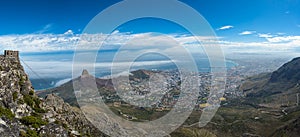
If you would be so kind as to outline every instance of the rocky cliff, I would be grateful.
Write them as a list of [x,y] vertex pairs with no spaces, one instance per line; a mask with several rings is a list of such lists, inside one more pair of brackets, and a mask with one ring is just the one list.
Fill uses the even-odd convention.
[[299,87],[300,77],[300,58],[296,58],[286,63],[274,72],[266,74],[261,74],[257,76],[253,76],[245,80],[245,82],[240,86],[240,90],[245,93],[246,96],[250,98],[251,102],[257,104],[270,107],[274,107],[281,108],[279,107],[297,106],[297,95],[299,93],[300,85]]
[[299,72],[300,64],[300,57],[298,58],[296,58],[289,62],[285,64],[277,70],[271,74],[270,82],[286,82],[294,84],[299,82],[300,80],[300,70]]
[[37,97],[36,95],[30,81],[23,68],[20,62],[17,58],[12,58],[0,56],[0,136],[26,136],[30,137],[39,136],[99,136],[106,136],[98,130],[86,119],[81,111],[77,108],[72,107],[57,96],[52,94],[46,95],[45,99]]

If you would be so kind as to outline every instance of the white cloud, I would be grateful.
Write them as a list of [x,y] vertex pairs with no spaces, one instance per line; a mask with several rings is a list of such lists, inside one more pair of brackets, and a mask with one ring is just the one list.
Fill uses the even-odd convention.
[[273,37],[265,38],[270,42],[276,43],[283,42],[296,42],[300,41],[300,36],[275,36],[277,37]]
[[[121,46],[127,44],[126,52],[130,53],[134,52],[147,51],[164,51],[168,52],[179,53],[183,51],[181,45],[189,49],[190,52],[202,52],[203,48],[199,48],[199,44],[221,45],[223,47],[228,48],[232,47],[242,49],[245,47],[253,47],[252,49],[258,48],[263,49],[261,48],[269,49],[275,49],[280,50],[291,49],[295,47],[300,45],[300,36],[280,36],[276,34],[275,35],[267,33],[265,34],[257,34],[258,37],[265,38],[267,42],[245,42],[223,41],[218,41],[218,38],[210,36],[196,36],[172,34],[164,35],[157,35],[153,33],[144,33],[136,34],[122,33],[116,30],[111,36],[107,34],[81,34],[83,35],[76,34],[72,35],[58,34],[38,34],[16,35],[8,35],[0,36],[0,50],[9,49],[18,50],[22,52],[36,52],[59,51],[74,50],[77,48],[77,50],[98,50],[100,45],[99,42],[110,36],[104,43],[102,49],[117,49]],[[254,31],[246,31],[241,34],[244,35],[249,35],[257,32]],[[69,30],[69,34],[74,31]],[[77,47],[76,46],[76,42],[79,42]],[[197,40],[201,40],[200,44]]]
[[261,38],[272,38],[273,36],[274,35],[266,34],[259,34],[257,35]]
[[17,50],[24,52],[38,52],[53,51],[76,50],[98,50],[102,41],[105,40],[101,48],[108,49],[116,49],[123,45],[127,45],[128,50],[136,49],[134,50],[149,49],[168,49],[176,47],[180,45],[186,46],[187,45],[196,45],[197,39],[203,42],[215,42],[217,38],[210,36],[199,36],[179,35],[175,34],[163,35],[159,35],[151,33],[143,33],[137,34],[121,33],[117,31],[110,35],[106,34],[83,34],[81,35],[77,34],[73,34],[73,30],[69,30],[63,34],[38,34],[16,35],[8,35],[0,36],[0,50],[8,49]]
[[279,32],[278,31],[277,35],[285,35],[287,33]]
[[259,34],[257,35],[261,38],[265,38],[269,43],[273,44],[278,43],[282,43],[286,45],[282,47],[298,46],[300,46],[299,40],[300,42],[300,36],[286,36],[285,33],[276,33],[276,35],[274,35],[269,33],[267,34]]
[[51,31],[51,29],[53,25],[54,24],[49,23],[51,24],[46,24],[42,29],[34,33],[36,33],[40,34],[48,32],[50,29]]
[[111,35],[119,34],[120,33],[119,30],[115,30],[114,33],[113,31]]
[[227,26],[223,26],[218,29],[219,30],[224,30],[234,28],[234,26],[228,25]]
[[239,33],[239,35],[250,35],[256,33],[256,31],[246,31]]
[[63,34],[68,35],[73,35],[75,33],[71,30],[68,30]]

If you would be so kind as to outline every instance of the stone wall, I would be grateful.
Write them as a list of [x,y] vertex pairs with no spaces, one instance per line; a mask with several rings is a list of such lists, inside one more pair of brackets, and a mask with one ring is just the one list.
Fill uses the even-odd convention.
[[19,51],[7,50],[4,51],[4,56],[7,57],[19,58]]

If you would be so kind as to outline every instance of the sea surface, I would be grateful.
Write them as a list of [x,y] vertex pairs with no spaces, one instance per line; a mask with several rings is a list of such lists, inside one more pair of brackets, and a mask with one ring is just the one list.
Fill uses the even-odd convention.
[[[35,90],[39,90],[53,88],[58,86],[71,80],[72,78],[72,66],[73,62],[74,52],[70,51],[65,52],[60,52],[38,53],[33,53],[21,54],[21,60],[25,70],[29,76],[33,86]],[[113,59],[115,51],[107,51],[103,52],[99,52],[99,53],[95,62],[95,74],[91,74],[97,77],[103,77],[111,75],[111,68],[112,64],[116,66],[120,69],[120,73],[124,69],[124,71],[128,71],[124,67],[130,63],[131,66],[130,71],[141,69],[152,70],[173,70],[179,68],[175,65],[182,61],[187,61],[185,60],[172,60],[168,58],[161,55],[150,54],[137,58],[134,63],[130,62],[123,61],[119,62],[114,62]],[[199,72],[210,72],[210,64],[209,60],[206,55],[198,54],[193,56],[195,62]],[[239,65],[234,62],[226,59],[226,67],[229,69],[233,67]],[[78,72],[78,76],[81,74]]]

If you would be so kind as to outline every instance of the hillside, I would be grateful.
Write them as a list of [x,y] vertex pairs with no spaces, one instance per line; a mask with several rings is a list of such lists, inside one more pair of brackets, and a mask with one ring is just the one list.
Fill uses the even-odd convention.
[[107,79],[102,79],[96,78],[90,75],[89,74],[87,70],[85,70],[81,73],[83,74],[79,77],[69,81],[65,83],[60,86],[50,89],[38,91],[37,90],[36,94],[41,97],[44,97],[49,94],[55,94],[59,96],[64,99],[64,101],[68,102],[70,105],[79,107],[79,105],[78,105],[74,91],[73,84],[75,82],[80,82],[81,80],[81,78],[85,78],[90,79],[94,81],[95,80],[100,93],[103,94],[108,94],[114,91],[111,80]]
[[[50,89],[38,91],[37,90],[36,94],[41,97],[45,97],[48,94],[52,94],[52,93],[57,95],[64,99],[64,101],[68,102],[70,105],[75,106],[79,106],[76,100],[76,97],[74,93],[73,84],[75,82],[79,82],[81,77],[85,77],[89,79],[94,80],[95,79],[97,86],[98,89],[100,94],[103,95],[111,94],[115,93],[113,85],[111,79],[102,79],[91,76],[87,70],[84,70],[81,76],[63,84],[60,86]],[[153,72],[145,70],[137,70],[130,73],[133,74],[129,76],[129,79],[132,80],[138,81],[140,80],[149,78],[150,74],[154,73]]]
[[272,132],[275,132],[272,134],[267,134],[270,136],[291,136],[291,137],[299,135],[300,105],[297,101],[297,97],[300,92],[300,88],[299,84],[300,80],[300,58],[296,58],[282,66],[277,70],[271,73],[256,75],[258,76],[253,76],[245,80],[245,81],[239,88],[240,91],[244,92],[245,97],[238,100],[242,106],[250,106],[253,108],[255,108],[264,114],[263,119],[269,118],[268,123],[274,123]]
[[256,105],[260,105],[279,108],[285,106],[289,107],[296,106],[297,98],[296,98],[300,88],[299,84],[300,80],[300,58],[296,58],[291,61],[285,64],[277,70],[272,73],[266,74],[261,74],[258,76],[254,76],[249,78],[245,80],[244,84],[241,85],[239,90],[243,91],[248,98],[252,100],[251,102]]
[[45,98],[39,98],[35,93],[30,81],[21,64],[18,58],[10,57],[0,56],[0,136],[11,136],[34,137],[40,136],[44,137],[53,136],[106,136],[100,132],[88,121],[80,110],[71,106],[63,101],[60,97],[52,94],[46,95]]
[[285,64],[276,71],[272,73],[270,80],[270,82],[274,83],[279,82],[287,82],[292,84],[299,83],[300,77],[300,57],[298,58],[296,58],[289,62]]

